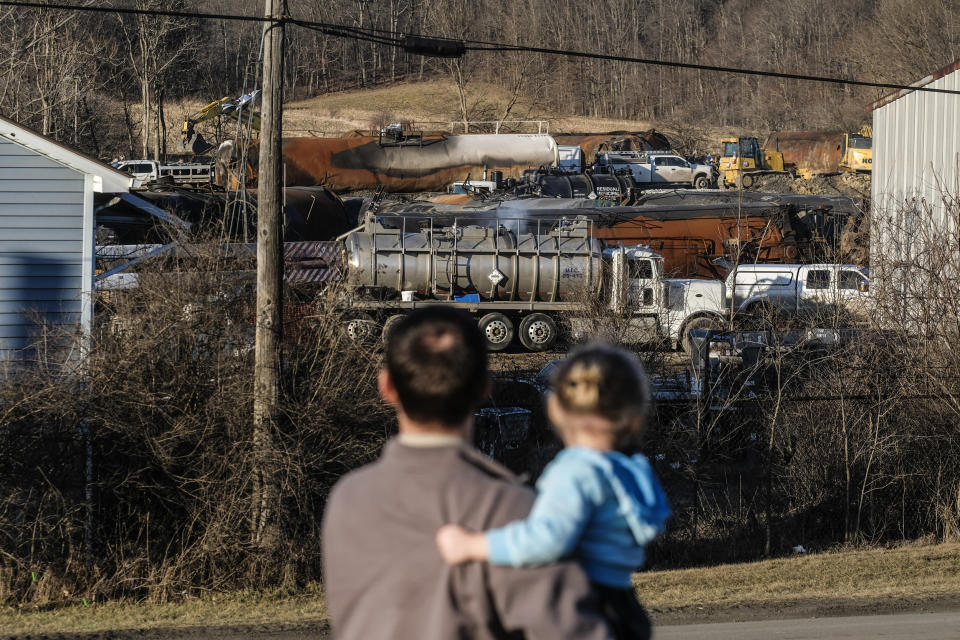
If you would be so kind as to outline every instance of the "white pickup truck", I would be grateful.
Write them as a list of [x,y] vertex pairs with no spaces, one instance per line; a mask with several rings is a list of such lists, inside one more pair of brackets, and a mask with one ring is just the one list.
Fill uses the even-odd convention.
[[736,313],[756,315],[760,312],[769,311],[792,314],[813,312],[827,307],[842,308],[855,313],[864,309],[869,296],[869,282],[867,269],[854,265],[836,264],[751,264],[739,266],[728,275],[725,284],[725,295],[727,302]]
[[856,265],[835,264],[748,264],[734,268],[725,280],[663,280],[670,284],[664,291],[666,307],[675,311],[678,324],[669,323],[671,336],[675,336],[684,349],[688,351],[691,331],[706,329],[720,329],[727,325],[732,315],[736,320],[773,328],[782,328],[777,323],[791,317],[805,317],[810,320],[822,321],[826,318],[814,318],[818,313],[834,317],[841,312],[845,320],[863,318],[869,311],[869,280],[867,270]]
[[598,153],[595,165],[595,171],[606,172],[629,169],[638,184],[645,186],[689,186],[699,189],[712,188],[716,182],[716,174],[713,166],[705,164],[694,164],[671,152],[609,151]]

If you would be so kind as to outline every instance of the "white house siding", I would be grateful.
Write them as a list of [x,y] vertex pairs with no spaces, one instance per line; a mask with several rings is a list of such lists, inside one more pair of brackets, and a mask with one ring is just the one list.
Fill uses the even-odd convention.
[[19,356],[33,357],[31,348],[38,336],[38,321],[56,327],[57,333],[75,335],[79,332],[83,303],[84,258],[90,259],[84,255],[84,216],[85,196],[90,199],[89,178],[79,171],[59,163],[33,150],[0,135],[0,362]]
[[[956,230],[944,204],[944,197],[956,199],[960,189],[960,96],[927,92],[902,91],[900,97],[880,102],[873,112],[873,153],[872,198],[874,217],[873,253],[894,261],[909,260],[922,250],[922,239]],[[960,70],[956,64],[935,74],[943,76],[929,82],[921,81],[917,85],[932,88],[960,90]]]

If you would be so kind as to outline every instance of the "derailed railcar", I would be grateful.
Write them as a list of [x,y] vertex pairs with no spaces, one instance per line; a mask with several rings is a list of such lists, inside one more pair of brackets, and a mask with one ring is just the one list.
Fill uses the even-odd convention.
[[582,149],[583,160],[586,165],[593,164],[597,153],[603,151],[665,151],[671,148],[670,142],[665,135],[654,129],[643,132],[626,132],[557,134],[555,138],[559,145],[572,146],[578,146]]
[[[849,262],[842,249],[851,245],[848,237],[858,214],[856,203],[849,198],[767,194],[741,194],[679,192],[646,196],[635,206],[618,206],[599,200],[560,198],[530,198],[468,204],[439,204],[428,202],[396,202],[382,206],[381,212],[402,218],[412,218],[426,224],[456,218],[478,224],[501,217],[513,219],[517,232],[535,232],[538,220],[580,216],[590,220],[594,235],[608,244],[645,245],[663,256],[665,273],[678,277],[718,278],[726,276],[725,262]],[[393,224],[387,217],[384,224]]]
[[[250,242],[256,238],[257,212],[257,191],[231,192],[183,188],[171,185],[135,191],[135,196],[187,223],[185,235],[191,240],[206,239],[218,239],[224,242]],[[283,228],[283,242],[330,240],[355,227],[356,215],[351,216],[341,198],[335,193],[323,187],[289,187],[284,190]],[[96,214],[101,236],[108,236],[112,242],[119,244],[138,244],[169,241],[168,230],[156,216],[148,215],[119,197],[97,208]]]
[[[440,191],[450,184],[470,178],[478,179],[488,172],[499,171],[503,177],[519,178],[525,170],[554,166],[557,162],[557,145],[552,137],[542,134],[475,134],[471,135],[418,135],[397,139],[380,136],[359,136],[340,138],[287,138],[282,141],[286,186],[307,186],[322,185],[334,191],[372,190],[382,186],[389,192],[402,193]],[[245,176],[240,176],[234,143],[226,142],[218,152],[218,176],[235,184],[243,180],[254,185],[257,177],[257,148],[247,150]]]
[[836,173],[841,170],[841,161],[843,157],[842,147],[844,143],[843,133],[833,133],[814,131],[797,131],[795,132],[776,132],[771,134],[763,144],[763,148],[777,151],[783,154],[784,165],[793,169],[799,174],[816,175]]

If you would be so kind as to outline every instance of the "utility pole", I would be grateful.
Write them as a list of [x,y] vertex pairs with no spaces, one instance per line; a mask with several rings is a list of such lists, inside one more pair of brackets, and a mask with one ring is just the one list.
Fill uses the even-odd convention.
[[253,411],[253,456],[254,462],[252,508],[252,542],[259,546],[269,543],[264,534],[268,527],[275,498],[275,468],[272,441],[279,395],[280,352],[282,340],[282,305],[283,251],[281,230],[283,222],[282,201],[282,104],[284,23],[280,19],[285,13],[285,0],[265,0],[265,15],[269,22],[264,23],[261,128],[259,155],[257,236],[257,287]]

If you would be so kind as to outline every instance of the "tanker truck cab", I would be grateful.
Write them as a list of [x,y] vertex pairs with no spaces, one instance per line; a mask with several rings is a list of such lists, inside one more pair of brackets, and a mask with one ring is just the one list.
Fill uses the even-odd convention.
[[663,257],[644,246],[617,246],[604,249],[604,262],[609,264],[608,275],[610,295],[610,308],[619,314],[629,313],[633,315],[654,315],[659,312],[662,294],[660,284],[663,273]]
[[[725,323],[724,306],[725,285],[722,281],[696,279],[664,278],[663,257],[644,246],[618,246],[605,250],[605,260],[610,266],[611,278],[615,284],[610,289],[610,307],[617,315],[630,315],[630,335],[637,341],[649,341],[653,337],[667,341],[670,346],[690,350],[690,333],[695,330],[722,329]],[[616,283],[622,283],[624,295],[618,294]]]

